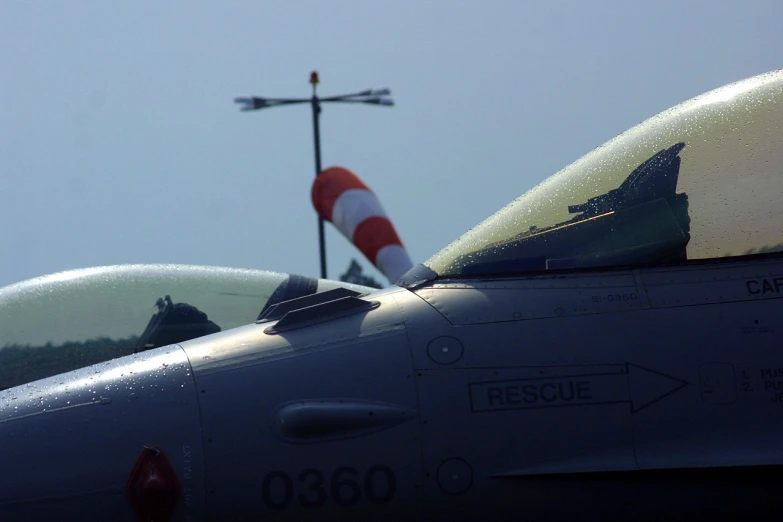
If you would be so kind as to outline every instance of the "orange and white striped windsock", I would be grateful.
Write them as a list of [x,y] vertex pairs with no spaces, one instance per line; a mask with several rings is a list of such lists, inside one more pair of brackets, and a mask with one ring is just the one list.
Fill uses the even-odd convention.
[[319,174],[315,179],[312,189],[312,202],[321,219],[332,222],[392,283],[412,267],[412,263],[391,222],[387,217],[376,195],[352,172],[342,167],[330,167]]

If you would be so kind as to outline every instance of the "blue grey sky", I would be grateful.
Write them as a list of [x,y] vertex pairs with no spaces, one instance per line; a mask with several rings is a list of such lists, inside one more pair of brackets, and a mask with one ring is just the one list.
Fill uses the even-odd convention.
[[[0,244],[0,285],[60,270],[110,264],[167,262],[266,269],[318,276],[316,217],[309,198],[314,171],[311,112],[307,104],[241,114],[232,102],[234,96],[309,97],[309,72],[320,71],[320,95],[341,94],[373,87],[391,87],[396,107],[325,105],[321,119],[323,166],[340,165],[353,170],[378,194],[414,261],[421,262],[503,205],[606,140],[662,110],[715,87],[783,66],[783,4],[779,0],[654,2],[396,1],[106,2],[73,0],[66,2],[0,2],[0,173]],[[331,225],[327,229],[329,277],[336,278],[359,253]]]

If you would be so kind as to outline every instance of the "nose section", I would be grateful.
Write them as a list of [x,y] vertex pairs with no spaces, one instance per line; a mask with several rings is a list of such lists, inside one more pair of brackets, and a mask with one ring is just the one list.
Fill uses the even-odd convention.
[[202,520],[204,512],[203,450],[197,392],[190,365],[183,350],[174,345],[115,360],[0,392],[0,521],[31,520],[119,520]]

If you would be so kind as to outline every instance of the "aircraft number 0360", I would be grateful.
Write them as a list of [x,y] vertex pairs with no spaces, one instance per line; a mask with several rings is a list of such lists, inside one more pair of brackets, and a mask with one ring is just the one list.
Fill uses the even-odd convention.
[[279,470],[271,471],[265,475],[262,484],[262,499],[267,508],[274,510],[288,509],[294,502],[305,508],[318,508],[324,506],[330,499],[338,505],[348,507],[356,504],[365,499],[372,504],[382,505],[391,501],[396,492],[396,479],[394,473],[388,466],[374,465],[361,474],[357,469],[349,467],[339,467],[329,476],[322,471],[314,468],[304,469],[294,478],[284,471]]
[[592,296],[592,302],[604,302],[625,301],[630,301],[639,299],[635,292],[630,293],[614,294],[600,295],[596,295]]

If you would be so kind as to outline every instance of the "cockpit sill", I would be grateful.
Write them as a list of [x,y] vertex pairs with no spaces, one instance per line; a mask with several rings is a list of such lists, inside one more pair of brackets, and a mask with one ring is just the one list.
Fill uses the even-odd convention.
[[[485,273],[457,274],[445,274],[441,276],[423,264],[417,264],[396,281],[395,285],[412,291],[436,284],[457,284],[469,281],[485,282],[496,281],[544,278],[572,278],[576,276],[591,276],[605,274],[614,274],[642,270],[647,271],[656,270],[677,271],[698,268],[702,269],[711,267],[722,268],[741,265],[748,263],[783,261],[783,251],[778,251],[732,256],[727,256],[716,258],[696,259],[677,262],[640,264],[617,266],[564,268],[556,270],[530,270],[508,271],[501,274],[489,272]],[[783,248],[782,244],[772,248]]]

